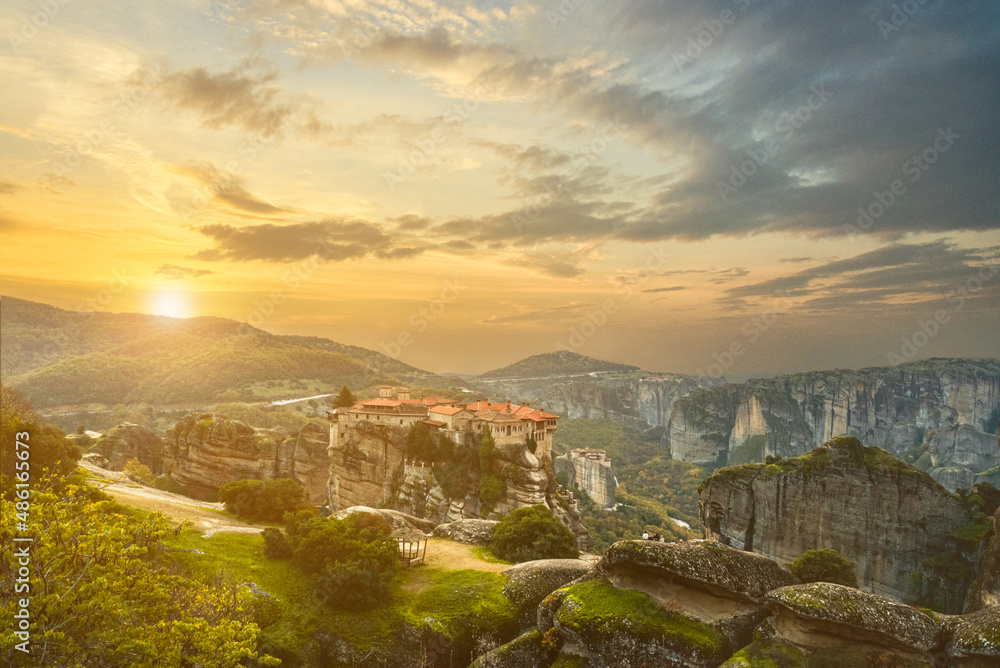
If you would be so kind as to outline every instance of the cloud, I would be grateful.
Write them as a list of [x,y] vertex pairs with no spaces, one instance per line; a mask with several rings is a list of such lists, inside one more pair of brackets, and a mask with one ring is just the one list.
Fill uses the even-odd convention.
[[[919,244],[896,244],[759,283],[729,288],[722,300],[737,305],[749,299],[779,296],[790,296],[802,299],[801,308],[820,311],[829,309],[856,308],[907,303],[923,303],[942,299],[957,286],[977,276],[982,267],[1000,263],[997,254],[960,248],[945,240]],[[990,291],[998,290],[998,286],[991,286]]]
[[578,265],[579,259],[571,255],[563,255],[552,253],[533,252],[521,254],[511,259],[511,264],[533,270],[545,275],[558,278],[573,278],[585,272]]
[[187,70],[164,74],[157,90],[166,101],[181,109],[193,112],[201,117],[203,126],[214,129],[234,127],[266,137],[280,136],[298,104],[284,98],[281,88],[277,85],[278,73],[272,70],[261,74],[253,74],[248,67],[238,66],[228,71],[212,72],[203,67],[195,67]]
[[4,181],[0,181],[0,194],[10,194],[22,189],[21,187],[13,183]]
[[176,167],[175,171],[198,180],[207,191],[212,193],[215,200],[231,208],[253,214],[266,215],[272,215],[292,212],[292,209],[278,206],[249,192],[245,185],[246,179],[241,176],[219,170],[211,165],[188,167]]
[[549,323],[555,321],[578,318],[581,313],[593,304],[586,302],[573,302],[568,304],[559,306],[527,310],[521,313],[503,316],[494,315],[479,321],[480,324],[492,324],[535,323],[533,322]]
[[670,286],[672,287],[667,287],[647,289],[643,290],[644,293],[657,293],[677,291],[688,289],[688,286]]
[[217,273],[218,272],[204,269],[195,269],[188,267],[170,264],[162,264],[153,272],[171,279],[196,278]]

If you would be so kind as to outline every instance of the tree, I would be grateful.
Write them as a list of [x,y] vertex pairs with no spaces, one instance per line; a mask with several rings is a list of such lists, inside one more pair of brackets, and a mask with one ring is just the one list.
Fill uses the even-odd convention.
[[[13,490],[15,471],[24,475],[25,469],[16,469],[16,462],[22,461],[16,451],[29,452],[29,466],[27,480],[34,481],[40,478],[44,471],[56,471],[64,475],[71,473],[76,467],[76,463],[82,455],[81,449],[66,438],[64,432],[53,426],[42,422],[25,398],[12,388],[0,385],[0,469],[3,493],[8,494]],[[25,450],[16,445],[18,441],[30,447]]]
[[536,505],[516,509],[510,513],[497,524],[490,546],[494,554],[502,559],[518,562],[540,559],[575,558],[579,556],[573,533],[554,514],[550,509],[542,505]]
[[[369,513],[355,513],[343,519],[323,518],[301,512],[285,514],[287,541],[292,550],[292,562],[306,574],[314,576],[314,586],[317,597],[331,607],[354,610],[370,607],[385,600],[391,592],[391,586],[399,567],[398,543],[391,536],[392,527],[380,516]],[[265,549],[279,552],[284,549],[279,538],[273,535],[269,538],[265,531]]]
[[[35,483],[27,533],[32,537],[28,583],[30,598],[30,650],[36,664],[56,668],[103,666],[111,668],[194,665],[217,668],[231,668],[258,660],[261,665],[276,665],[274,658],[257,655],[258,626],[255,622],[251,595],[233,580],[224,579],[210,586],[160,570],[149,557],[160,550],[160,540],[173,530],[163,517],[123,506],[81,481],[52,474]],[[0,581],[14,583],[18,566],[13,538],[26,532],[15,528],[15,504],[0,498]],[[20,640],[8,626],[0,656],[0,661],[13,666],[22,653],[13,648]],[[12,620],[19,604],[17,596],[4,596],[0,613]]]
[[405,448],[408,456],[416,459],[428,461],[437,461],[440,457],[439,445],[437,440],[427,427],[427,426],[419,422],[412,425],[408,433]]
[[357,398],[350,391],[346,385],[345,385],[335,399],[333,404],[334,408],[352,407],[357,402]]
[[255,480],[240,480],[224,484],[219,490],[219,500],[225,504],[226,510],[234,514],[251,520],[266,521],[280,521],[285,512],[303,509],[305,496],[303,487],[293,480],[286,478],[280,478],[265,481]]
[[132,479],[149,485],[153,485],[154,477],[149,467],[143,464],[136,458],[132,458],[127,462],[123,468],[123,472]]
[[479,449],[480,463],[480,480],[479,493],[481,505],[481,515],[487,515],[491,512],[493,507],[506,493],[506,484],[503,479],[492,471],[491,462],[493,453],[495,449],[495,442],[492,437],[489,425],[484,424],[481,432]]
[[789,568],[791,572],[804,582],[825,582],[853,587],[858,587],[855,569],[855,563],[842,556],[838,551],[831,549],[820,549],[818,550],[809,550],[795,560]]

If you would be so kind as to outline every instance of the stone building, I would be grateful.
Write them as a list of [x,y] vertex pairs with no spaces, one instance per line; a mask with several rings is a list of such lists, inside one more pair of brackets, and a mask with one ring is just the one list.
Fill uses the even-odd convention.
[[380,386],[379,398],[359,401],[349,408],[339,408],[327,412],[330,429],[330,446],[337,447],[348,439],[352,430],[362,423],[371,423],[408,429],[418,421],[458,443],[464,443],[469,437],[478,435],[484,426],[488,426],[497,445],[524,443],[530,438],[535,439],[537,456],[547,456],[551,454],[552,439],[558,416],[524,405],[515,405],[509,400],[504,403],[483,401],[466,404],[441,397],[426,397],[411,399],[409,389],[398,389],[394,399],[392,386]]

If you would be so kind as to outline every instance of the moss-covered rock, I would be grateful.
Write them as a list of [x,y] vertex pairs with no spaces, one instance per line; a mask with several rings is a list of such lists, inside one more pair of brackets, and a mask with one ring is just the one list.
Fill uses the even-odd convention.
[[791,668],[805,665],[805,654],[795,646],[781,641],[763,639],[754,642],[739,651],[723,664],[720,668]]
[[955,666],[981,668],[1000,666],[1000,607],[993,607],[974,613],[949,619],[944,622],[945,632],[948,637],[947,650]]
[[552,559],[550,560],[538,560],[519,564],[504,572],[505,583],[503,592],[513,605],[516,616],[522,628],[537,625],[537,609],[542,600],[554,591],[592,572],[594,567],[582,560],[570,559]]
[[554,649],[543,647],[543,634],[537,629],[532,629],[511,641],[479,657],[468,668],[536,668],[550,664],[554,659],[555,653]]
[[498,522],[494,520],[476,519],[462,519],[436,526],[433,531],[434,536],[439,537],[451,538],[457,542],[467,544],[479,546],[487,546],[492,539],[494,531]]
[[[767,605],[780,616],[789,617],[799,625],[825,634],[850,640],[862,640],[886,647],[896,647],[925,654],[930,653],[939,643],[942,631],[940,623],[930,614],[873,594],[869,594],[853,588],[827,583],[812,583],[779,588],[766,595]],[[779,619],[776,625],[780,634],[782,626]]]
[[638,569],[666,577],[676,578],[718,594],[744,602],[761,603],[766,593],[772,589],[800,583],[796,577],[764,556],[736,549],[715,541],[698,540],[678,543],[662,543],[654,541],[630,540],[616,543],[610,547],[601,563],[601,570],[610,574],[627,569]]
[[570,586],[557,592],[562,601],[552,619],[562,641],[562,654],[587,657],[594,668],[623,665],[691,666],[717,666],[730,655],[734,649],[726,636],[713,626],[664,609],[652,597],[639,591],[617,588],[605,579],[598,578]]

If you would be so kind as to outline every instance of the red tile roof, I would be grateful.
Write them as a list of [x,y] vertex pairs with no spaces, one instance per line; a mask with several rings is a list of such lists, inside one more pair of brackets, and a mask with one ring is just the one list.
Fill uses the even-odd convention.
[[446,406],[434,406],[427,411],[430,413],[441,414],[450,416],[466,410],[466,409],[458,407]]
[[439,427],[443,427],[447,426],[447,423],[440,421],[426,419],[421,421],[422,423],[430,426]]

